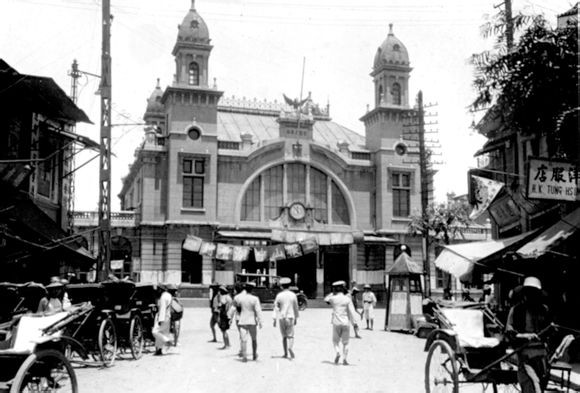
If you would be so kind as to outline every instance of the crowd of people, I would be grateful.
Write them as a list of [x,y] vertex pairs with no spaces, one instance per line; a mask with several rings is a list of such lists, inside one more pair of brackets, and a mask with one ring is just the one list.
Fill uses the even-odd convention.
[[[210,328],[212,335],[210,342],[217,342],[216,325],[220,329],[224,345],[220,349],[227,349],[231,347],[228,332],[233,325],[238,331],[240,346],[238,355],[242,362],[247,362],[250,356],[248,345],[251,341],[251,359],[258,360],[258,331],[263,325],[263,317],[262,308],[259,298],[252,293],[256,285],[252,282],[237,284],[234,289],[236,294],[232,299],[226,287],[215,284],[211,286],[209,304],[211,312],[210,323]],[[374,310],[377,300],[369,285],[365,285],[362,297],[363,307],[359,309],[357,295],[359,291],[355,285],[349,292],[345,281],[337,281],[332,284],[332,292],[324,299],[332,308],[332,341],[335,353],[334,363],[348,365],[348,355],[350,335],[350,327],[353,326],[356,338],[361,338],[359,331],[359,319],[366,320],[367,329],[372,330],[374,321]],[[282,338],[283,358],[295,359],[294,344],[295,330],[299,317],[299,308],[297,296],[290,288],[291,278],[282,277],[279,282],[282,290],[276,295],[273,305],[273,327],[278,327]]]

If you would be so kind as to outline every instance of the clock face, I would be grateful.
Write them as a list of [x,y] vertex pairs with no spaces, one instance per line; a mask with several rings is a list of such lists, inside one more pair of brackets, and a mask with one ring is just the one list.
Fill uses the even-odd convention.
[[304,218],[305,216],[305,210],[304,206],[300,203],[293,203],[290,207],[289,213],[292,218],[296,220],[300,220]]

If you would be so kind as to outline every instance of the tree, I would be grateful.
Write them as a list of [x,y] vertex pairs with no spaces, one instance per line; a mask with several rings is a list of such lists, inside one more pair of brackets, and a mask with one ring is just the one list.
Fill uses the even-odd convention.
[[433,204],[429,206],[425,215],[417,214],[411,216],[411,221],[409,225],[409,233],[413,234],[424,233],[428,233],[430,238],[429,243],[431,244],[443,242],[445,244],[449,244],[451,239],[462,232],[472,222],[469,218],[469,213],[471,208],[466,200],[452,201],[445,203]]
[[492,57],[476,65],[477,72],[474,84],[478,94],[472,105],[474,110],[493,105],[495,113],[501,114],[502,126],[525,135],[547,136],[548,150],[550,156],[566,157],[574,153],[566,150],[564,141],[569,140],[570,127],[559,127],[565,116],[578,109],[578,30],[576,25],[558,29],[550,28],[542,16],[534,17],[530,25],[523,33],[512,51]]

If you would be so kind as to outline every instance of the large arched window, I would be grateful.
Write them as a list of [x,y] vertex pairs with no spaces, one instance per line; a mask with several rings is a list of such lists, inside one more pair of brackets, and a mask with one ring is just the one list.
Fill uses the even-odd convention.
[[338,186],[331,178],[319,169],[300,163],[290,163],[283,165],[279,165],[268,169],[255,178],[246,190],[242,200],[241,211],[241,221],[258,221],[265,222],[278,218],[282,212],[284,207],[299,201],[312,211],[315,220],[323,224],[350,225],[350,221],[347,203],[345,198]]
[[188,75],[188,83],[191,85],[199,85],[199,66],[196,62],[192,62],[189,64]]
[[392,86],[391,92],[392,96],[392,101],[394,105],[401,105],[401,88],[400,84],[396,83],[395,82]]

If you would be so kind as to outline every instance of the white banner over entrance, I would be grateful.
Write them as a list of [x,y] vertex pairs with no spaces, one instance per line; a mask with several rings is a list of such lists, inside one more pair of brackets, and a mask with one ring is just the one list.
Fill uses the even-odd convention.
[[580,200],[579,176],[579,167],[573,163],[559,160],[551,160],[540,158],[529,158],[529,165],[527,189],[528,198],[571,201],[576,201]]

